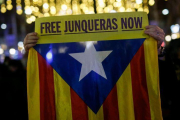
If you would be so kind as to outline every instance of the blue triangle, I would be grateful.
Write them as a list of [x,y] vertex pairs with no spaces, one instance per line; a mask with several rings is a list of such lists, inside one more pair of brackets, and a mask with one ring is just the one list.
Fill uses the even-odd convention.
[[68,54],[73,53],[80,53],[84,52],[85,48],[85,44],[84,46],[83,43],[78,42],[68,43],[63,43],[43,44],[39,44],[34,47],[42,56],[66,82],[80,97],[89,107],[95,113],[97,113],[103,103],[114,86],[128,65],[135,54],[143,43],[145,39],[145,38],[141,39],[137,39],[121,40],[99,41],[95,44],[94,44],[96,51],[108,51],[112,50],[112,51],[109,55],[102,63],[107,79],[104,78],[96,73],[97,72],[92,71],[88,74],[80,81],[79,80],[81,69],[82,64]]

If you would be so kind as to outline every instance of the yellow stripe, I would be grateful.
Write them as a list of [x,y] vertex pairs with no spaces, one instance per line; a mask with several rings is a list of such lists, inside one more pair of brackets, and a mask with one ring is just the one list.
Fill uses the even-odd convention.
[[71,101],[70,88],[68,84],[63,80],[55,70],[53,70],[54,76],[54,83],[55,95],[56,111],[56,119],[59,120],[72,120],[72,114],[71,105]]
[[145,40],[144,45],[145,60],[146,70],[146,75],[147,83],[149,98],[150,106],[151,116],[151,120],[162,120],[161,107],[160,100],[159,83],[159,78],[158,61],[157,46],[157,42],[153,39],[151,38],[149,38]]
[[40,120],[40,101],[39,80],[39,76],[38,59],[37,53],[32,47],[29,51],[28,59],[27,70],[27,85],[28,101],[28,106],[29,120]]
[[103,120],[104,119],[103,112],[103,105],[102,105],[99,110],[97,114],[95,114],[88,106],[88,115],[89,119],[87,120]]
[[117,87],[118,103],[120,120],[135,120],[134,113],[133,97],[132,90],[131,74],[130,67],[130,63],[120,78],[117,83]]

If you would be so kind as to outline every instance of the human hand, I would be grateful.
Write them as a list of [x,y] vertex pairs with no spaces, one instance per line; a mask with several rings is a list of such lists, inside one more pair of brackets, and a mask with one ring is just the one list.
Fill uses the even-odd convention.
[[149,25],[145,27],[147,29],[143,32],[148,35],[149,35],[155,39],[156,41],[157,39],[157,44],[158,48],[159,48],[164,40],[165,36],[165,34],[163,30],[157,26],[155,25]]
[[25,51],[28,51],[31,47],[35,46],[39,38],[37,35],[37,33],[33,32],[28,34],[27,34],[24,40],[24,45]]

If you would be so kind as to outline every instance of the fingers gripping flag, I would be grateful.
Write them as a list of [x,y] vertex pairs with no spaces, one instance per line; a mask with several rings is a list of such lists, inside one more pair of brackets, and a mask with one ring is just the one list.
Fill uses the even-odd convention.
[[[36,31],[40,38],[37,45],[29,51],[28,66],[28,99],[29,119],[32,120],[161,120],[160,100],[159,95],[157,53],[157,46],[155,41],[151,38],[147,38],[143,35],[143,31],[147,23],[147,16],[143,13],[118,13],[115,14],[85,15],[43,18],[36,20]],[[134,24],[132,20],[136,21]]]

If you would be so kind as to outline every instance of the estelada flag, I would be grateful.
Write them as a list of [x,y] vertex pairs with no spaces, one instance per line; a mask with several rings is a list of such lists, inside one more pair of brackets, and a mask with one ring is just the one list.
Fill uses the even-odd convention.
[[143,12],[136,12],[132,13],[120,13],[106,14],[86,15],[60,16],[36,19],[35,30],[38,34],[39,38],[38,44],[34,48],[30,49],[28,59],[28,82],[28,102],[29,120],[162,120],[161,113],[159,87],[157,44],[155,40],[144,34],[144,29],[148,24],[147,15]]

